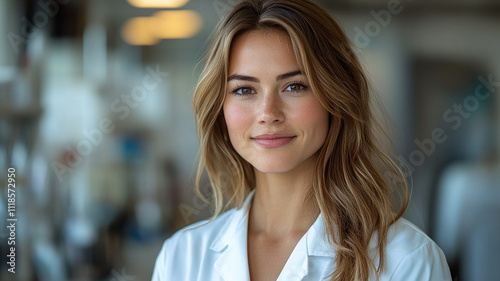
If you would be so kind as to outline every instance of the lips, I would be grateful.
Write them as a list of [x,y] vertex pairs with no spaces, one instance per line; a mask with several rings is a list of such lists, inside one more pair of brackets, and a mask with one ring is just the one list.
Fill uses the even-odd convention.
[[295,135],[285,134],[263,134],[252,138],[253,142],[254,141],[260,146],[264,148],[278,148],[286,145],[292,141],[296,136]]

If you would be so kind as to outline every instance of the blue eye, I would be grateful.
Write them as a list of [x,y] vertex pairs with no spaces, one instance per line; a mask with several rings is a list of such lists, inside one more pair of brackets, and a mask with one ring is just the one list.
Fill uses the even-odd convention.
[[289,85],[284,89],[287,91],[296,92],[301,91],[307,88],[303,85],[299,83],[294,83]]

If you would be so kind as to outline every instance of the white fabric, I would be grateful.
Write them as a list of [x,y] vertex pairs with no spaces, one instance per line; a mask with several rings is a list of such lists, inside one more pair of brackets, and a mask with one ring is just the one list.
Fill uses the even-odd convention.
[[[170,238],[166,240],[157,258],[153,274],[152,281],[223,281],[250,281],[249,275],[247,253],[247,237],[248,213],[255,189],[249,195],[240,209],[232,209],[222,214],[212,222],[195,229],[190,228],[202,225],[207,220],[196,223],[177,232]],[[390,228],[387,244],[385,266],[379,281],[451,281],[450,272],[443,253],[433,241],[415,226],[406,220],[401,219]],[[280,274],[277,281],[314,280],[325,280],[334,270],[335,251],[329,246],[325,237],[325,226],[321,213],[315,222],[300,240],[292,252]],[[372,256],[376,256],[376,252],[372,246],[371,251]],[[378,264],[376,257],[373,261]]]

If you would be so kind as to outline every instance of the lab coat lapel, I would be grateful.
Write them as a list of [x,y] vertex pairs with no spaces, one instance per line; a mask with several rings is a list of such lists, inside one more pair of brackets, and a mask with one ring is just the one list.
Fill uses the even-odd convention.
[[301,280],[308,275],[308,270],[309,258],[307,252],[307,245],[306,241],[307,237],[307,232],[299,241],[290,256],[282,270],[277,280],[278,281],[290,281]]
[[308,231],[306,240],[307,246],[307,254],[310,256],[327,257],[331,258],[335,258],[335,250],[328,242],[326,227],[324,221],[323,215],[320,213],[318,217],[311,227]]
[[239,280],[246,281],[250,281],[249,275],[248,264],[247,252],[246,245],[246,239],[241,238],[241,233],[236,233],[233,239],[234,239],[221,254],[221,255],[215,264],[216,269],[225,281]]
[[[333,253],[324,239],[325,228],[322,215],[320,213],[319,215],[313,224],[299,241],[291,254],[277,280],[278,281],[298,281],[302,280],[309,275],[310,271],[313,273],[318,269],[318,266],[322,267],[324,263],[328,261],[328,259],[317,259],[317,257],[332,257]],[[311,261],[311,257],[316,257]]]
[[250,281],[248,265],[247,244],[248,214],[250,206],[255,190],[255,188],[248,196],[242,207],[235,212],[234,217],[230,224],[229,224],[220,231],[221,235],[210,248],[214,251],[221,253],[214,266],[216,270],[225,281],[241,280],[242,281]]

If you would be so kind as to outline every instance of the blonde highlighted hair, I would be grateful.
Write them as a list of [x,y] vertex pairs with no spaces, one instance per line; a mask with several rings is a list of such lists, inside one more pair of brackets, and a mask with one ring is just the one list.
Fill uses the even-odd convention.
[[[387,152],[383,150],[375,132],[379,127],[372,115],[370,108],[370,92],[366,77],[348,39],[336,21],[319,5],[309,0],[247,0],[235,5],[220,21],[215,30],[206,58],[206,62],[193,98],[193,106],[196,118],[201,152],[196,183],[197,192],[203,198],[200,189],[200,180],[205,170],[212,186],[215,211],[213,219],[229,206],[240,207],[248,194],[255,186],[255,180],[252,166],[239,155],[231,145],[222,113],[226,89],[231,44],[237,36],[252,30],[281,30],[289,35],[299,67],[308,79],[313,92],[329,114],[330,119],[327,139],[319,152],[311,195],[315,200],[323,216],[329,241],[336,252],[335,269],[331,276],[331,281],[367,280],[372,276],[378,276],[384,266],[386,238],[390,226],[401,217],[408,204],[407,182],[403,174]],[[372,237],[377,237],[378,267],[369,255],[369,244]],[[399,187],[401,202],[398,212],[394,212],[393,185]]]

